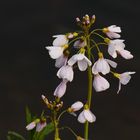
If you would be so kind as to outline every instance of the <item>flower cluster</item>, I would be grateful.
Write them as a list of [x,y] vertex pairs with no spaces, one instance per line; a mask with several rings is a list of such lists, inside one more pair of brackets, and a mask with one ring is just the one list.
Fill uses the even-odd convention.
[[[115,25],[112,25],[101,29],[97,29],[91,30],[91,28],[94,24],[95,20],[95,14],[91,17],[85,15],[81,20],[78,16],[76,19],[77,25],[82,29],[81,31],[73,32],[68,33],[59,35],[53,35],[54,39],[52,45],[53,46],[47,46],[46,48],[48,51],[51,58],[55,60],[55,65],[58,69],[57,76],[61,81],[54,91],[53,96],[54,94],[55,100],[50,102],[43,94],[42,98],[47,107],[51,112],[50,118],[54,125],[55,129],[55,140],[60,140],[58,127],[61,116],[66,112],[77,117],[76,112],[83,108],[83,111],[79,115],[77,119],[80,123],[86,123],[85,139],[77,135],[70,129],[75,136],[77,140],[88,140],[88,123],[92,123],[96,121],[96,117],[91,111],[90,109],[92,93],[92,86],[96,90],[94,91],[99,92],[107,90],[110,86],[110,84],[104,76],[110,73],[116,78],[119,79],[119,87],[117,93],[119,93],[121,89],[121,85],[126,85],[130,81],[131,77],[135,72],[130,72],[118,73],[113,70],[117,67],[117,63],[107,58],[106,54],[101,50],[101,46],[107,48],[108,55],[112,57],[112,59],[116,59],[118,55],[119,55],[125,59],[132,59],[133,57],[130,51],[126,50],[125,47],[124,40],[120,39],[121,28]],[[63,107],[63,103],[60,99],[65,95],[68,83],[73,81],[74,77],[74,69],[77,68],[81,71],[88,71],[88,98],[86,103],[84,105],[81,101],[77,101],[65,110],[61,112],[61,108]],[[34,120],[34,121],[27,125],[26,130],[30,130],[36,127],[36,131],[39,132],[46,126],[46,118],[41,116],[40,118]],[[74,55],[73,52],[77,52]]]
[[[88,67],[92,67],[92,74],[94,75],[93,86],[97,93],[105,90],[109,88],[110,86],[109,82],[101,75],[107,75],[105,74],[111,73],[117,78],[119,79],[119,88],[117,93],[120,93],[119,92],[121,88],[121,84],[126,85],[129,81],[131,78],[131,74],[133,74],[136,72],[127,72],[120,74],[112,71],[111,68],[115,68],[117,67],[117,63],[111,60],[104,58],[104,56],[99,47],[102,45],[108,46],[108,50],[107,50],[109,55],[114,58],[117,58],[117,54],[122,56],[125,59],[132,59],[133,55],[127,50],[125,48],[124,40],[120,39],[117,39],[121,37],[122,36],[118,33],[121,33],[121,28],[115,25],[111,25],[111,26],[100,29],[95,29],[89,33],[89,35],[86,34],[82,32],[77,33],[79,32],[70,33],[63,35],[56,35],[52,37],[56,37],[55,38],[53,42],[53,46],[47,46],[46,48],[49,52],[49,54],[51,58],[56,60],[55,65],[55,66],[59,68],[57,75],[62,81],[56,89],[54,93],[54,95],[60,98],[64,95],[66,91],[66,87],[67,83],[72,81],[74,77],[74,65],[77,64],[80,71],[85,71]],[[95,21],[95,15],[90,18],[88,15],[85,15],[81,21],[79,18],[75,18],[78,24],[84,30],[88,30]],[[95,48],[96,48],[98,52],[98,56],[97,61],[93,61],[88,55],[94,56],[95,55],[91,52]],[[96,43],[94,39],[94,34],[104,40],[103,41],[103,42]],[[70,57],[71,52],[69,51],[72,49],[76,49],[78,52]],[[106,37],[105,37],[100,34],[96,31],[100,31],[106,35]],[[87,41],[87,36],[89,37],[90,43],[90,47]]]

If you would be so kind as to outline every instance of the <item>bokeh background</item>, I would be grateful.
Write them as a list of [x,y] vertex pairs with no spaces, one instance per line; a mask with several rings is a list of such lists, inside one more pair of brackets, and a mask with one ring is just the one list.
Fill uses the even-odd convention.
[[[60,81],[56,76],[57,69],[54,66],[54,61],[49,56],[45,48],[46,45],[51,45],[52,41],[52,35],[73,31],[78,29],[75,23],[75,19],[78,15],[80,17],[86,14],[92,15],[96,14],[96,27],[99,28],[114,24],[121,26],[123,31],[122,36],[125,40],[126,48],[132,52],[134,56],[134,59],[129,61],[118,57],[116,60],[119,64],[117,70],[118,72],[129,71],[135,71],[137,72],[133,77],[131,81],[128,85],[123,87],[119,95],[116,94],[118,86],[118,80],[110,76],[112,75],[107,76],[107,77],[111,84],[111,88],[105,92],[99,93],[93,93],[93,99],[92,110],[98,119],[94,124],[94,128],[91,124],[90,135],[90,139],[101,140],[140,140],[140,100],[139,85],[140,57],[139,53],[140,49],[139,42],[140,29],[139,28],[140,22],[139,18],[140,12],[138,0],[118,0],[114,1],[110,0],[72,0],[68,1],[64,0],[28,1],[10,0],[8,1],[1,1],[1,25],[0,58],[0,119],[0,140],[6,140],[6,135],[8,130],[18,131],[21,134],[26,135],[25,125],[25,106],[28,105],[33,113],[39,115],[44,107],[40,96],[42,93],[52,99],[52,95],[55,88],[59,83]],[[63,98],[65,107],[67,107],[77,100],[85,101],[87,89],[87,83],[86,72],[82,73],[76,70],[74,81],[68,85],[67,93]],[[83,135],[83,125],[78,123],[76,119],[66,114],[61,123],[70,125],[79,134]],[[61,133],[62,138],[69,140],[74,139],[68,131],[66,131]],[[52,137],[48,138],[49,139],[53,139]]]

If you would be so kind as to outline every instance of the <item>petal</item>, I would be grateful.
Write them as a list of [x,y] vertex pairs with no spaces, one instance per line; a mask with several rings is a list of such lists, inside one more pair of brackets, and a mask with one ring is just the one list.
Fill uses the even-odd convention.
[[88,66],[86,61],[85,60],[81,60],[81,62],[79,59],[78,63],[78,67],[80,71],[85,71],[86,70]]
[[92,63],[85,55],[84,58],[87,62],[90,67],[92,64]]
[[68,43],[68,40],[65,35],[55,35],[52,37],[56,37],[56,38],[53,42],[53,46],[62,46]]
[[92,73],[96,75],[97,73],[98,75],[98,71],[96,67],[97,63],[97,60],[92,67]]
[[39,131],[43,130],[44,127],[46,127],[46,122],[42,123],[38,123],[36,127],[36,132],[41,132]]
[[104,58],[99,58],[96,64],[96,68],[95,66],[97,72],[100,72],[105,75],[106,74],[110,72],[110,66],[109,65]]
[[74,111],[78,111],[79,110],[83,107],[83,103],[79,101],[75,102],[71,107]]
[[111,32],[115,32],[120,33],[121,32],[121,28],[116,26],[117,25],[112,25],[108,27],[108,30]]
[[78,121],[81,123],[85,123],[86,121],[84,114],[84,111],[83,111],[79,114],[78,118]]
[[77,54],[75,59],[77,59],[77,61],[83,60],[85,57],[85,55],[80,53],[78,54]]
[[97,92],[100,92],[105,90],[109,88],[110,86],[109,82],[103,77],[98,74],[99,75],[95,75],[94,77],[93,86]]
[[107,32],[106,35],[111,39],[116,38],[120,38],[121,36],[117,33],[111,32]]
[[117,56],[117,54],[115,48],[116,47],[114,47],[111,45],[108,46],[108,51],[109,55],[110,55],[114,58],[118,57]]
[[119,82],[119,86],[118,89],[117,94],[120,92],[121,88],[121,82]]
[[56,59],[60,57],[63,53],[64,48],[60,47],[56,47],[52,46],[53,47],[47,47],[45,48],[49,50],[49,54],[52,59]]
[[32,130],[34,127],[35,129],[36,123],[34,122],[32,122],[26,126],[27,131],[28,130]]
[[73,46],[75,47],[73,48],[80,48],[85,47],[87,43],[85,43],[87,42],[82,40],[78,40],[76,41],[75,41]]
[[88,109],[86,110],[84,110],[84,115],[87,121],[91,123],[96,121],[96,118],[94,114]]
[[124,85],[125,85],[130,81],[131,77],[130,73],[131,74],[135,74],[135,72],[125,72],[121,74],[120,75],[120,82]]
[[120,82],[124,85],[125,85],[130,81],[131,77],[131,76],[125,73],[123,74],[121,74],[120,77]]
[[63,80],[58,86],[55,90],[54,92],[54,96],[58,97],[59,98],[60,98],[64,95],[66,91],[66,87],[67,81],[65,80]]
[[64,65],[66,65],[67,60],[68,58],[66,56],[62,55],[60,57],[56,59],[55,66],[55,67],[60,68]]
[[111,60],[107,59],[105,59],[108,63],[110,65],[114,68],[118,67],[117,66],[117,63]]
[[74,74],[72,67],[68,65],[64,66],[63,66],[58,70],[57,75],[60,79],[65,79],[71,82],[73,80]]
[[132,59],[133,57],[133,55],[129,52],[131,51],[126,50],[122,50],[118,52],[120,53],[120,54],[123,58],[128,59]]
[[73,66],[77,61],[77,55],[78,54],[74,55],[68,60],[68,65]]

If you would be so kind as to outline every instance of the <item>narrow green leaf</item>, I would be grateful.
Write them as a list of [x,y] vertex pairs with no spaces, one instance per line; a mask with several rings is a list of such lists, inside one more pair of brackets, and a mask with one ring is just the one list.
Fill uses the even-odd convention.
[[29,124],[32,120],[32,115],[27,105],[25,112],[26,110],[26,123]]
[[9,139],[7,140],[25,140],[25,138],[21,135],[15,132],[11,131],[9,131],[8,134],[7,138]]

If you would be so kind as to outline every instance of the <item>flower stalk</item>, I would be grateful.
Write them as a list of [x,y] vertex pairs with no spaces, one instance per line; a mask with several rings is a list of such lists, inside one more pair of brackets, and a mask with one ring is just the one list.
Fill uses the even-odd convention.
[[[87,104],[90,110],[92,95],[92,80],[93,82],[92,70],[91,66],[88,66],[88,93],[87,100]],[[90,46],[90,36],[88,34],[88,30],[86,33],[87,48],[87,56],[90,61],[91,59],[91,54],[90,49],[91,51]],[[89,123],[90,122],[86,121],[84,131],[84,136],[85,140],[88,140],[89,127]]]

